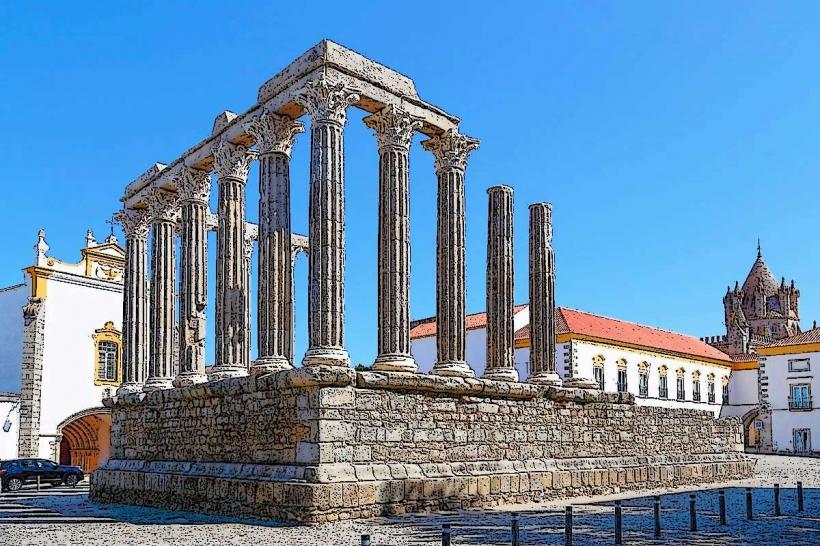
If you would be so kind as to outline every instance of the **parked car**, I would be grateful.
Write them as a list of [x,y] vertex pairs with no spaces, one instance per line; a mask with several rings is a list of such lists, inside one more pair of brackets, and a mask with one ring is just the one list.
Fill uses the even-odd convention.
[[63,484],[73,487],[85,478],[83,470],[76,466],[60,465],[50,460],[49,459],[20,459],[8,460],[0,462],[0,491],[18,491],[26,484],[37,483],[39,477],[41,484],[59,485]]

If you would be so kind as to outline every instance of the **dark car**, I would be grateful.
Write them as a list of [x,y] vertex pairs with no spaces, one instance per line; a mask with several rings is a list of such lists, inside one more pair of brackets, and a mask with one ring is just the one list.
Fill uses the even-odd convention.
[[76,466],[60,465],[52,461],[43,459],[14,459],[0,462],[0,491],[18,491],[26,484],[37,483],[38,477],[41,484],[59,485],[63,484],[73,487],[85,477],[82,469]]

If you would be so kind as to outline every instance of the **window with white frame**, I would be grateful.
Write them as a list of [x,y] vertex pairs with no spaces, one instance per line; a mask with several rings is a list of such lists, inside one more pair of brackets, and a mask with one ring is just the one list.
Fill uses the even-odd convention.
[[677,400],[681,401],[685,400],[685,373],[682,368],[677,370],[676,391],[676,396]]
[[802,358],[800,359],[788,359],[788,372],[803,372],[810,371],[810,358]]
[[605,360],[602,355],[598,355],[593,358],[593,378],[599,390],[604,390],[604,364]]
[[700,402],[701,400],[701,385],[700,374],[699,370],[692,373],[692,397],[693,401]]
[[646,362],[642,362],[639,366],[639,396],[644,397],[648,397],[649,372],[648,368],[650,368]]
[[620,359],[617,363],[618,368],[617,373],[617,389],[619,393],[623,393],[628,392],[627,367],[627,363],[625,359]]
[[659,370],[659,398],[664,399],[668,399],[668,384],[667,369],[664,365]]
[[812,405],[810,385],[808,384],[793,384],[790,386],[789,409],[792,410],[808,410],[812,409]]
[[708,403],[715,403],[716,398],[715,397],[715,375],[710,373],[707,377],[707,389]]

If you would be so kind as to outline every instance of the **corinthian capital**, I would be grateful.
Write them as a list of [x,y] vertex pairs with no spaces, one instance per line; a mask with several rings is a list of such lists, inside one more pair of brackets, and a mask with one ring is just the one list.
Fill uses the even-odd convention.
[[114,214],[114,220],[122,226],[126,240],[147,240],[150,224],[150,217],[147,209],[124,209]]
[[344,82],[333,82],[323,75],[318,79],[307,82],[303,88],[296,93],[295,100],[306,109],[313,122],[329,121],[343,125],[346,121],[346,109],[352,104],[359,101],[360,96],[355,90],[348,88]]
[[189,167],[183,165],[175,177],[175,181],[181,202],[208,203],[211,187],[210,172]]
[[292,119],[290,117],[265,110],[260,116],[244,124],[245,129],[255,140],[260,154],[266,154],[278,152],[290,156],[291,151],[297,134],[305,132],[303,123]]
[[245,146],[240,144],[233,144],[223,137],[214,144],[212,149],[214,160],[214,169],[219,179],[228,178],[234,178],[246,183],[251,161],[257,157],[257,153],[250,150]]
[[414,117],[403,110],[391,104],[379,111],[364,118],[363,120],[366,126],[373,129],[380,149],[388,147],[397,147],[408,150],[415,130],[422,126],[422,120]]
[[465,170],[468,156],[471,152],[479,147],[479,140],[466,136],[460,133],[455,129],[448,129],[448,130],[421,143],[424,149],[433,153],[437,172],[453,169]]
[[147,201],[152,223],[153,222],[165,221],[170,222],[176,222],[179,211],[179,195],[175,193],[153,187]]

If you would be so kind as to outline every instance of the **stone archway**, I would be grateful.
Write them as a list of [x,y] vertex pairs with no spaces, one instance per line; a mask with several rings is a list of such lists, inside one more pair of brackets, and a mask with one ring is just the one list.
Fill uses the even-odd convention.
[[744,449],[755,451],[759,450],[761,433],[755,427],[755,421],[760,417],[759,408],[754,408],[742,416],[743,429]]
[[99,465],[108,460],[110,452],[111,409],[101,407],[92,408],[73,414],[58,425],[57,431],[61,438],[59,449],[59,464],[68,464],[81,467],[85,473],[89,473],[96,469]]

